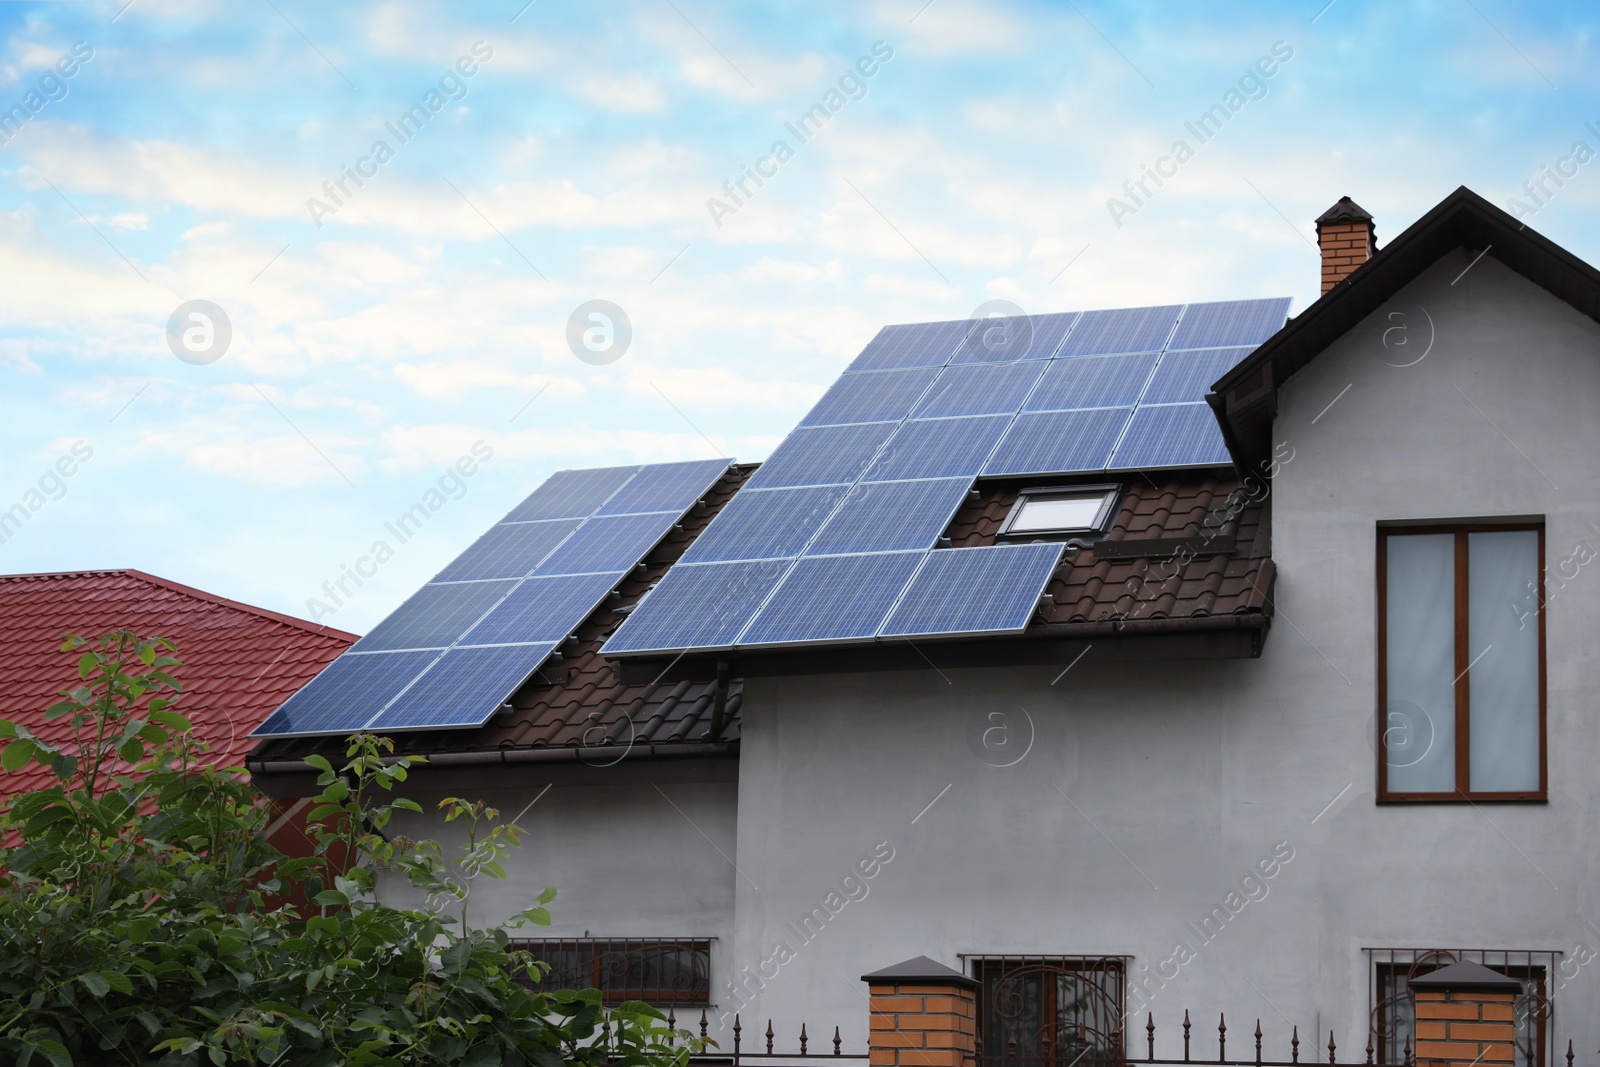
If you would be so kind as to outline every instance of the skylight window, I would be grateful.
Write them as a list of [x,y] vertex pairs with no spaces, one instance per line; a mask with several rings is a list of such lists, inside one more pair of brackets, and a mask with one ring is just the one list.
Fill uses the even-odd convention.
[[1113,516],[1119,487],[1107,485],[1084,487],[1023,490],[1000,530],[1001,537],[1038,536],[1094,536],[1103,533]]

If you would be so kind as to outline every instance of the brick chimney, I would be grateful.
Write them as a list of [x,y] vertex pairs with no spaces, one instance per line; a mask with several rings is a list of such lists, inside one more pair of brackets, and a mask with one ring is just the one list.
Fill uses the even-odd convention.
[[1373,255],[1376,250],[1373,217],[1345,195],[1316,220],[1322,267],[1322,292],[1327,293]]

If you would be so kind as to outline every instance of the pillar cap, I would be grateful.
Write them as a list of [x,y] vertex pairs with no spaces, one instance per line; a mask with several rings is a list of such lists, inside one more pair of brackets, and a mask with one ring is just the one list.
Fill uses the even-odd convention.
[[1315,220],[1319,231],[1323,223],[1331,222],[1356,221],[1373,222],[1373,216],[1354,202],[1349,196],[1343,196],[1333,205]]
[[979,984],[973,979],[926,956],[918,956],[889,967],[860,976],[864,982],[879,984],[939,984],[974,990],[979,989]]
[[1521,992],[1522,984],[1518,980],[1508,977],[1478,963],[1463,961],[1445,967],[1410,980],[1410,988],[1414,990],[1437,991],[1468,990]]

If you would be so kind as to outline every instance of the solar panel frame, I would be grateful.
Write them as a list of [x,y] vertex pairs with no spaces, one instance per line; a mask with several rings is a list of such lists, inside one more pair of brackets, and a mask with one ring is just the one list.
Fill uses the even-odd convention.
[[595,517],[673,511],[680,515],[705,495],[726,472],[731,464],[730,459],[718,459],[646,465],[593,513]]
[[1107,467],[1114,470],[1229,465],[1232,461],[1212,410],[1206,403],[1145,405],[1135,412]]
[[916,367],[935,367],[945,365],[973,325],[972,319],[884,326],[846,369],[850,371],[880,370]]
[[1102,470],[1110,458],[1133,409],[1125,407],[1026,413],[1016,419],[983,468],[983,477],[1009,475],[1042,475]]
[[467,582],[427,583],[352,647],[351,652],[389,651],[448,647],[497,605],[519,582],[515,579]]
[[365,726],[368,731],[385,733],[424,729],[481,727],[538,669],[556,646],[548,642],[449,649],[431,664]]
[[[1061,543],[1039,542],[1021,545],[1002,545],[930,551],[880,629],[879,637],[932,638],[1018,633],[1026,628],[1066,546]],[[968,620],[965,624],[956,622],[957,617]]]
[[537,577],[524,581],[503,600],[460,636],[456,644],[463,646],[562,641],[582,623],[627,574],[626,569],[607,573]]
[[252,737],[305,736],[357,733],[441,654],[438,650],[402,650],[368,654],[345,653],[335,659],[308,683],[293,694],[250,733]]
[[1213,383],[1255,349],[1247,346],[1237,347],[1169,351],[1163,355],[1141,399],[1141,404],[1189,403],[1202,400]]
[[972,488],[970,477],[857,483],[806,548],[806,556],[884,552],[903,550],[924,550],[932,547]]
[[596,516],[587,520],[576,534],[548,555],[532,573],[536,576],[624,571],[636,564],[669,533],[681,514],[680,510],[638,514]]
[[1083,312],[1057,352],[1058,358],[1088,355],[1106,355],[1164,350],[1184,304],[1134,308],[1112,309]]
[[898,600],[909,578],[923,562],[924,550],[805,557],[797,562],[735,642],[739,648],[861,641],[871,641]]
[[729,648],[794,563],[790,559],[687,565],[680,563],[671,568],[656,587],[644,597],[600,651],[605,656],[651,653],[674,653],[690,649]]
[[430,584],[476,580],[521,578],[529,573],[580,526],[582,518],[514,523],[501,523],[493,526],[435,576]]
[[1099,356],[1087,356],[1053,360],[1021,409],[1025,412],[1068,410],[1107,407],[1132,406],[1138,402],[1160,359],[1158,352]]
[[568,518],[583,518],[592,514],[600,507],[641,469],[641,464],[589,470],[562,470],[556,472],[506,515],[502,522],[513,522]]
[[[949,362],[950,366],[1025,360],[1049,359],[1072,329],[1080,313],[1068,312],[1027,316],[997,317],[980,320],[961,342]],[[1012,327],[1022,327],[1014,332]]]
[[844,484],[767,490],[742,489],[710,523],[679,560],[684,564],[691,564],[794,557],[798,555],[831,515],[849,489]]
[[[915,420],[906,421],[888,441],[862,477],[864,483],[964,476],[969,478],[976,477],[1013,420],[1009,414],[960,418]],[[939,448],[927,447],[928,442],[939,441]]]
[[978,363],[943,369],[912,411],[911,418],[922,419],[946,417],[1015,414],[1053,361],[1041,360],[1027,360],[1008,363]]
[[1175,350],[1245,346],[1257,347],[1285,325],[1291,298],[1273,298],[1188,304],[1167,348]]
[[897,420],[873,423],[795,429],[748,481],[744,489],[771,488],[853,483],[868,466],[882,445],[900,424]]
[[845,373],[835,382],[798,425],[802,427],[840,425],[901,420],[908,414],[941,372],[935,367]]

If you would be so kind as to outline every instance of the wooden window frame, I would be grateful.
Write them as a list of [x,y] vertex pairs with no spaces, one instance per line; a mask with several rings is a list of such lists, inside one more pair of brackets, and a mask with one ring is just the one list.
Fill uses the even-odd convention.
[[[1377,530],[1377,708],[1376,723],[1377,803],[1449,803],[1508,802],[1544,803],[1548,801],[1547,694],[1545,569],[1546,551],[1545,523],[1541,521],[1518,521],[1501,523],[1481,522],[1380,526]],[[1470,787],[1470,652],[1467,632],[1470,606],[1468,582],[1468,535],[1472,533],[1534,531],[1538,533],[1536,579],[1539,727],[1539,783],[1537,791],[1472,791]],[[1387,541],[1389,537],[1421,534],[1454,534],[1455,669],[1455,792],[1390,792],[1387,780]]]

